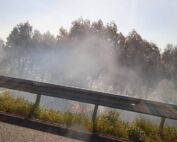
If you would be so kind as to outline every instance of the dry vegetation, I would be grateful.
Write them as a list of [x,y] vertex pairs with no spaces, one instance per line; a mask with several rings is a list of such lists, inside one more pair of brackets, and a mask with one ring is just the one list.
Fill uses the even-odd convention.
[[[116,111],[110,111],[105,113],[98,116],[97,119],[97,132],[103,134],[109,135],[122,138],[133,140],[136,142],[177,142],[177,128],[173,127],[168,127],[167,125],[164,129],[164,134],[163,138],[160,137],[158,131],[158,125],[156,125],[142,118],[138,119],[131,123],[127,122],[125,122],[119,119],[119,113]],[[68,127],[75,127],[77,130],[77,127],[84,129],[86,131],[91,131],[92,129],[92,123],[90,118],[85,114],[81,113],[63,112],[51,109],[44,108],[39,106],[35,111],[34,116],[35,119],[38,119],[55,123]],[[0,94],[0,111],[2,111],[16,114],[26,116],[28,115],[33,105],[34,104],[22,98],[12,96],[10,92],[6,91]]]

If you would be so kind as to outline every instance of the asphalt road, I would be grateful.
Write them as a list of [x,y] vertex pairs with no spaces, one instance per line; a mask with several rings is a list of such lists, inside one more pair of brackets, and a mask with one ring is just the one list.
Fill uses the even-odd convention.
[[26,128],[24,128],[8,124],[0,122],[0,142],[82,142],[80,141],[74,140],[59,136],[47,133],[34,130]]

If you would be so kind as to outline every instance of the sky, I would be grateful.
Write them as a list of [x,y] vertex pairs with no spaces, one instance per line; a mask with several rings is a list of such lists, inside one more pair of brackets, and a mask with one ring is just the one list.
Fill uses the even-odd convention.
[[49,31],[56,36],[61,26],[65,28],[69,29],[73,21],[78,19],[82,17],[84,19],[88,19],[92,21],[96,21],[102,19],[105,24],[113,21],[118,25],[118,30],[126,36],[131,31],[134,29],[145,39],[156,44],[156,45],[162,49],[166,48],[166,44],[170,43],[177,46],[177,0],[0,0],[0,37],[5,41],[13,27],[22,22],[28,21],[34,28],[39,30],[43,33]]

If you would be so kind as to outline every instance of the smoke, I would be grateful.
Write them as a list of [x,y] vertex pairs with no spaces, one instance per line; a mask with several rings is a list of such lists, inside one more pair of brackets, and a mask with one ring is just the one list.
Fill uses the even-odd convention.
[[[41,73],[45,74],[44,80],[51,83],[68,85],[78,87],[89,89],[93,89],[103,91],[109,90],[110,86],[112,86],[111,81],[115,73],[116,67],[116,55],[114,51],[115,49],[106,42],[98,37],[93,37],[91,36],[81,40],[72,41],[74,42],[64,47],[54,48],[42,51],[36,52],[32,55],[33,59],[33,66],[36,73],[32,74],[27,77],[30,79],[35,78],[36,74]],[[97,86],[94,84],[100,84]]]
[[0,46],[0,64],[2,62],[5,57],[5,53],[3,48]]
[[153,100],[167,103],[172,104],[177,104],[177,96],[176,85],[171,81],[166,79],[162,79],[164,80],[160,81],[152,91],[153,92],[149,95],[148,99],[149,99]]
[[[163,80],[158,83],[155,87],[151,88],[147,87],[145,82],[145,78],[139,75],[141,71],[139,67],[129,68],[122,65],[118,62],[118,56],[119,49],[115,48],[110,41],[99,37],[95,35],[90,34],[81,38],[82,39],[77,38],[60,45],[48,48],[42,47],[29,47],[32,49],[28,55],[24,52],[19,52],[19,50],[8,53],[10,57],[15,57],[15,59],[12,58],[11,63],[14,69],[7,72],[6,71],[6,75],[22,78],[46,82],[56,84],[58,84],[76,87],[105,92],[113,93],[115,94],[134,97],[147,99],[165,102],[170,103],[177,103],[176,89],[174,83],[168,80]],[[59,108],[63,110],[76,107],[80,109],[78,103],[59,99],[53,99],[49,97],[42,97],[41,104],[48,107]],[[0,62],[5,56],[4,51],[0,48]],[[121,112],[124,120],[127,118],[127,113]],[[83,104],[79,104],[84,108],[88,108]],[[132,119],[138,115],[136,114],[133,116],[131,113]]]

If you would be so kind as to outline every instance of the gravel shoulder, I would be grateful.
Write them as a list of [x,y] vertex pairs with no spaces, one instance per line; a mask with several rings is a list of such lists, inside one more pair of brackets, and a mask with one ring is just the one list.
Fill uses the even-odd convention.
[[0,142],[82,142],[80,141],[74,140],[60,136],[55,135],[39,131],[26,128],[21,127],[0,122]]

